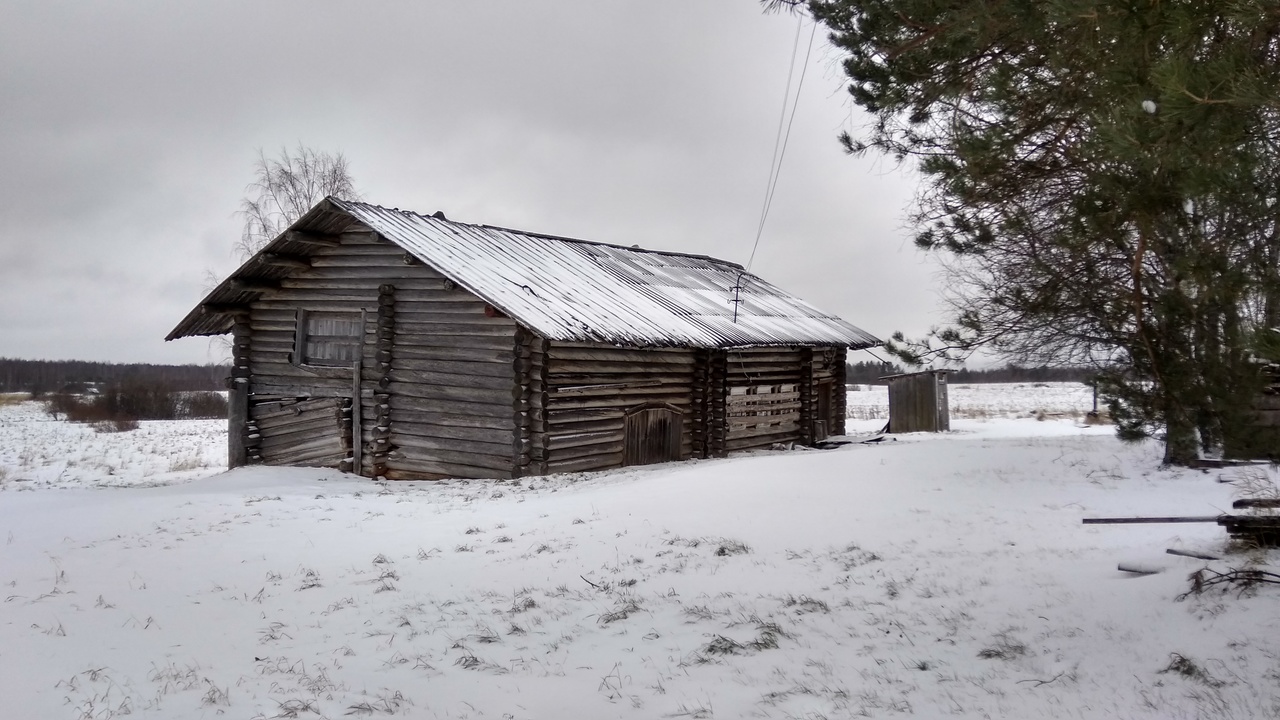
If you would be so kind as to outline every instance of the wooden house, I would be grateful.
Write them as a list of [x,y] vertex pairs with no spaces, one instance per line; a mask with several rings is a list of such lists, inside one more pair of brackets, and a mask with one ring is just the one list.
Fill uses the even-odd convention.
[[231,467],[247,463],[336,467],[387,479],[502,478],[706,457],[779,443],[813,443],[844,430],[846,350],[880,343],[869,334],[769,284],[736,264],[701,256],[610,245],[461,222],[331,198],[324,200],[218,286],[176,326],[166,339],[231,333],[233,350],[229,451]]

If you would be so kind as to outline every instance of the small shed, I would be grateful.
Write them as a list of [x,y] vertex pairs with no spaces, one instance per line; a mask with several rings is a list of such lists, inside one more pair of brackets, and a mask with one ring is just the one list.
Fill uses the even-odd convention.
[[942,432],[950,430],[946,370],[927,370],[920,372],[887,376],[880,378],[888,381],[889,420],[889,433],[928,432]]
[[846,351],[881,344],[874,336],[831,314],[825,313],[732,263],[703,256],[612,245],[463,222],[328,197],[221,283],[178,324],[166,339],[231,333],[233,350],[228,455],[232,467],[248,463],[340,467],[366,476],[391,479],[504,478],[708,457],[780,443],[812,444],[844,432]]
[[1238,433],[1233,433],[1225,440],[1224,455],[1227,459],[1246,460],[1280,460],[1280,363],[1269,362],[1259,368],[1263,381],[1263,387],[1253,398],[1248,410],[1249,424]]

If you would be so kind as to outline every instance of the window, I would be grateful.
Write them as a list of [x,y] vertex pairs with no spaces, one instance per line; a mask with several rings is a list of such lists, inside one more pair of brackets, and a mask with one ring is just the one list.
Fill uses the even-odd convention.
[[306,365],[333,366],[348,366],[361,357],[364,325],[361,313],[327,312],[312,312],[299,309],[295,342],[294,363]]

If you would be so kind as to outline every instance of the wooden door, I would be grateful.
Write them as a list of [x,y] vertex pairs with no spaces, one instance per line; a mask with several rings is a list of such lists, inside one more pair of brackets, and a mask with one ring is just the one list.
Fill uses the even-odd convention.
[[667,462],[681,459],[681,447],[683,416],[681,412],[673,407],[664,405],[636,408],[627,413],[624,420],[624,465],[628,466]]
[[815,385],[816,401],[815,405],[814,432],[813,442],[820,442],[828,437],[833,424],[832,411],[832,397],[834,385],[832,381],[821,381]]

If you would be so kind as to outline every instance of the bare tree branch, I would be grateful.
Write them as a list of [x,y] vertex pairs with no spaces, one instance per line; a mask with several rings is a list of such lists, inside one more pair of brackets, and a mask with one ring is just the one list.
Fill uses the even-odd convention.
[[243,259],[247,259],[280,234],[318,202],[328,196],[344,199],[359,199],[347,160],[341,152],[334,154],[318,152],[299,143],[295,150],[281,149],[278,156],[270,158],[260,149],[254,169],[255,179],[246,188],[247,194],[238,213],[244,220],[242,235],[235,248]]

